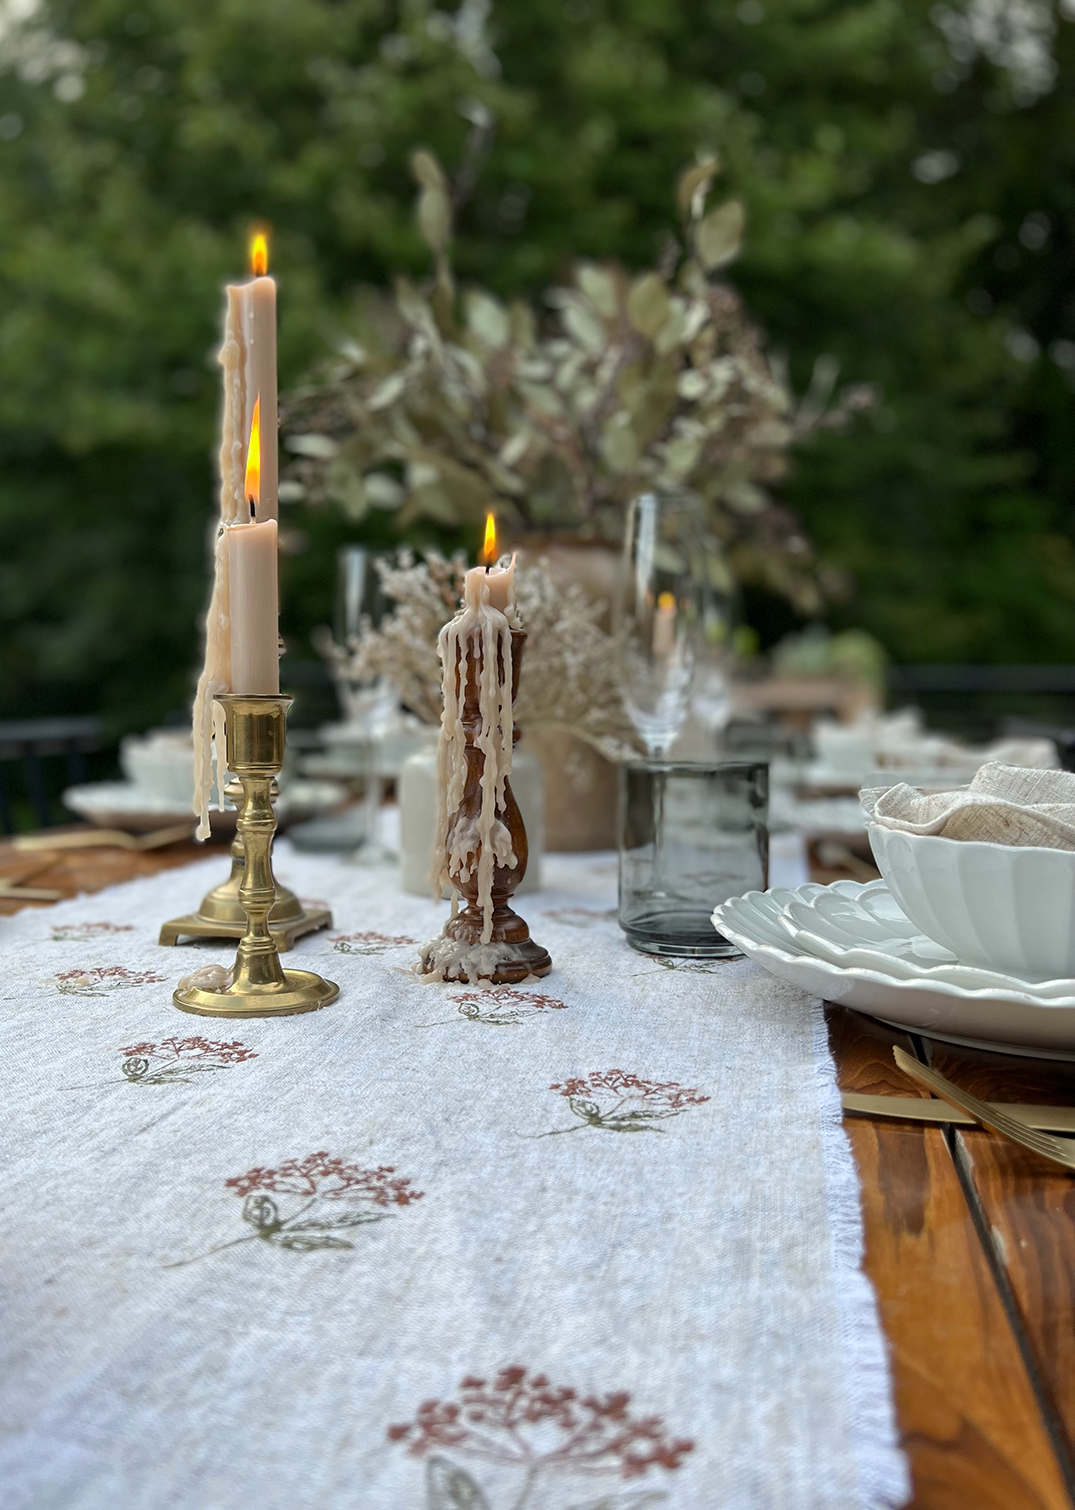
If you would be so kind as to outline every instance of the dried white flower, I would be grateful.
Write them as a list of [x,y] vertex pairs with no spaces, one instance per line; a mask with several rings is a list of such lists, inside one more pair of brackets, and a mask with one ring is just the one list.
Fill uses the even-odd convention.
[[[623,760],[639,750],[618,682],[616,640],[599,626],[604,604],[592,602],[579,584],[561,579],[546,558],[522,562],[516,573],[516,597],[519,619],[528,636],[525,667],[514,717],[521,727],[552,727],[571,731],[612,760]],[[454,614],[461,599],[466,562],[460,554],[449,559],[431,549],[420,561],[408,550],[400,550],[395,562],[378,562],[384,593],[395,605],[376,628],[367,620],[348,647],[336,645],[326,631],[317,646],[333,663],[338,675],[354,682],[384,676],[397,688],[403,705],[426,723],[439,724],[441,712],[441,670],[436,649],[439,629]]]

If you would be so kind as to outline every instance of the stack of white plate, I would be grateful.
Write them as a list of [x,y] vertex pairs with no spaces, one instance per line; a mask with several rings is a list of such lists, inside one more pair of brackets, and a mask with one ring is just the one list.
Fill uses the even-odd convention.
[[884,881],[862,883],[843,881],[827,886],[808,884],[792,890],[755,891],[720,904],[713,914],[714,926],[744,953],[774,975],[823,999],[872,1014],[894,1025],[959,1043],[1026,1054],[1075,1060],[1075,979],[1035,982],[959,963],[955,955],[920,932],[898,907]]

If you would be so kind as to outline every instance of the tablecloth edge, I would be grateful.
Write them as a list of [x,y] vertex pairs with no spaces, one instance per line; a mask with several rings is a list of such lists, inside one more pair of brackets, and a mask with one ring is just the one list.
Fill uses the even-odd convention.
[[888,1347],[872,1282],[862,1268],[865,1246],[858,1171],[844,1124],[835,1064],[831,1053],[823,1004],[816,998],[812,1004],[811,1045],[822,1094],[819,1121],[825,1188],[825,1203],[830,1226],[835,1293],[841,1314],[840,1341],[845,1356],[849,1430],[853,1454],[858,1465],[862,1510],[897,1510],[911,1499],[912,1487],[908,1458],[902,1449],[893,1396],[893,1380]]

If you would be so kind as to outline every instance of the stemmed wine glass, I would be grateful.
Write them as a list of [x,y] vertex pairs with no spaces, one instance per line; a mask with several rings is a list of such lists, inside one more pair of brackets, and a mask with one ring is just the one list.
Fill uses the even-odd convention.
[[700,506],[693,494],[650,491],[633,499],[628,512],[616,623],[619,641],[622,684],[628,714],[651,760],[665,757],[690,709],[692,681],[705,622],[706,596]]
[[693,706],[714,726],[725,718],[725,685],[720,645],[728,628],[716,587],[721,562],[703,533],[700,501],[690,494],[652,491],[636,497],[629,507],[617,617],[622,688],[626,709],[648,757],[621,770],[618,919],[633,947],[657,955],[713,957],[736,952],[711,926],[709,919],[714,901],[765,881],[758,816],[765,776],[755,768],[669,760],[669,750]]
[[[398,695],[392,683],[384,676],[356,679],[342,671],[337,686],[347,723],[360,731],[364,756],[364,840],[354,858],[362,863],[375,863],[394,858],[382,845],[380,836],[383,783],[380,768],[380,748],[398,710]],[[384,555],[360,545],[348,544],[338,552],[335,627],[337,642],[353,652],[365,627],[377,624],[388,608],[377,563]]]

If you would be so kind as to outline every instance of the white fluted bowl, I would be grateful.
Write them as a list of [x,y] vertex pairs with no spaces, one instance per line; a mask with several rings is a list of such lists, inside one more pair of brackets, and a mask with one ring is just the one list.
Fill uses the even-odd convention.
[[901,910],[930,938],[950,949],[962,965],[978,966],[1034,981],[1075,977],[1075,852],[909,834],[870,823],[869,840],[880,872]]

